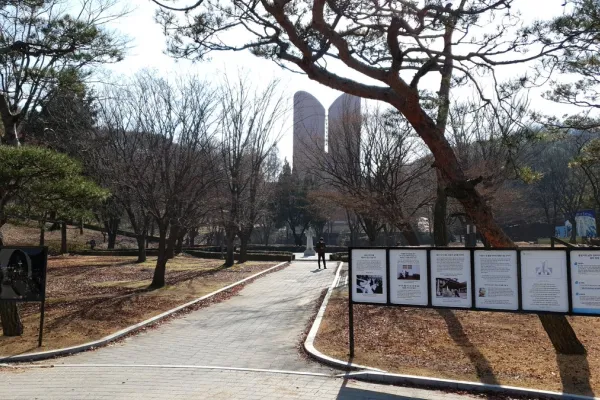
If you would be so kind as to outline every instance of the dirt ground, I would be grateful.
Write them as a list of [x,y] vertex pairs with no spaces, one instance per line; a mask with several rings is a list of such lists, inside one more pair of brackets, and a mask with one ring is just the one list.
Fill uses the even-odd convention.
[[[565,356],[556,354],[536,315],[440,310],[354,305],[355,334],[355,355],[353,362],[397,373],[419,375],[540,389],[592,396],[600,392],[600,318],[586,317],[569,317],[570,322],[589,353],[585,356]],[[348,361],[348,315],[347,292],[336,291],[332,296],[315,343],[315,347],[327,355]]]
[[185,256],[179,256],[168,262],[166,276],[167,286],[158,290],[148,291],[157,257],[150,257],[144,264],[135,264],[136,257],[80,256],[49,257],[47,279],[47,297],[45,317],[43,347],[37,348],[37,340],[39,329],[39,303],[20,304],[20,309],[25,331],[23,337],[3,337],[0,330],[0,356],[5,356],[77,345],[97,339],[144,320],[252,275],[276,264],[271,262],[248,262],[228,268],[222,268],[222,260],[208,260]]

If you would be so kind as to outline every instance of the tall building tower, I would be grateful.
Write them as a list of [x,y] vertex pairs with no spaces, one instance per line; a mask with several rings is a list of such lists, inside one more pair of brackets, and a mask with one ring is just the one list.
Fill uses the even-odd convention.
[[308,93],[303,91],[295,92],[294,100],[293,153],[293,169],[301,178],[305,177],[307,173],[316,168],[316,159],[323,156],[325,144],[325,109],[322,105],[315,97]]
[[342,94],[333,102],[328,111],[328,156],[337,163],[345,163],[359,164],[360,150],[360,139],[362,119],[361,114],[361,98],[359,97],[347,94]]

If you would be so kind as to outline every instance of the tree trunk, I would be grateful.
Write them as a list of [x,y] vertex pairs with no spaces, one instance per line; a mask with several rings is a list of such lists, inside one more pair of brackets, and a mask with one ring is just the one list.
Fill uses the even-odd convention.
[[235,234],[226,234],[225,240],[226,244],[227,251],[226,254],[225,267],[229,267],[234,265],[234,246]]
[[179,235],[179,236],[176,241],[175,249],[174,251],[177,255],[182,253],[183,243],[183,242],[185,235],[185,231],[183,234]]
[[191,230],[189,234],[189,243],[190,247],[196,246],[195,245],[195,240],[198,234],[198,232],[197,228],[192,230]]
[[[4,135],[3,140],[7,145],[12,146],[20,146],[18,135],[18,128],[20,120],[20,115],[11,115],[7,109],[6,112],[2,112],[2,121],[4,129]],[[4,99],[0,99],[0,101],[5,101]]]
[[67,249],[67,225],[64,221],[61,224],[61,245],[60,254],[66,254],[68,250]]
[[447,226],[446,222],[447,208],[447,196],[444,185],[439,177],[438,177],[436,201],[434,207],[434,230],[433,237],[435,246],[447,246],[448,244]]
[[116,244],[117,233],[120,223],[120,219],[118,218],[110,218],[109,220],[104,222],[104,225],[108,235],[108,243],[107,248],[110,249],[114,249]]
[[576,217],[573,217],[571,237],[570,238],[570,243],[572,244],[576,244],[577,242],[577,226]]
[[174,258],[175,254],[175,246],[178,235],[179,230],[177,226],[173,225],[172,224],[169,233],[169,235],[166,241],[166,255],[167,259],[171,259]]
[[586,352],[584,347],[577,337],[576,334],[565,316],[560,316],[546,314],[538,316],[553,345],[557,352],[563,354],[585,354]]
[[413,227],[410,223],[406,222],[399,224],[398,228],[406,240],[409,246],[419,246],[420,243],[419,238]]
[[108,242],[107,249],[115,249],[117,235],[116,232],[109,232],[108,235]]
[[44,246],[45,244],[45,222],[42,222],[40,226],[40,231],[39,244],[40,246]]
[[21,336],[23,333],[23,325],[22,325],[18,307],[15,302],[0,301],[0,319],[2,323],[3,333],[4,336]]
[[138,249],[138,258],[136,262],[138,263],[142,263],[146,261],[147,260],[146,249],[146,235],[144,234],[142,235],[138,235],[137,239]]
[[238,259],[238,263],[243,263],[247,261],[248,245],[249,240],[250,236],[246,231],[245,233],[240,235],[240,250]]
[[166,266],[168,259],[166,253],[167,231],[167,227],[159,227],[159,237],[158,256],[152,282],[150,286],[153,288],[160,288],[165,286],[165,280]]

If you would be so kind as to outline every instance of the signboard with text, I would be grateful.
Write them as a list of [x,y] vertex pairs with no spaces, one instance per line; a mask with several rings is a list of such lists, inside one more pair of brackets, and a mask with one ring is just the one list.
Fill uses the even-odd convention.
[[471,275],[470,254],[468,250],[431,250],[431,280],[432,306],[464,308],[470,308],[472,303],[471,292]]
[[552,313],[572,315],[600,315],[600,248],[547,249],[541,248],[513,249],[404,247],[400,248],[354,248],[349,251],[350,303],[403,306],[531,313]]
[[510,310],[518,310],[518,275],[517,250],[474,250],[475,284],[476,308],[487,309]]
[[363,250],[357,249],[352,252],[354,266],[351,277],[353,290],[352,295],[353,300],[357,302],[378,303],[387,303],[387,297],[386,260],[386,250],[382,249],[368,250]]
[[426,250],[409,250],[393,249],[389,251],[390,257],[390,302],[394,304],[405,304],[426,306],[428,303],[428,294],[427,287],[428,283],[427,264],[427,254]]

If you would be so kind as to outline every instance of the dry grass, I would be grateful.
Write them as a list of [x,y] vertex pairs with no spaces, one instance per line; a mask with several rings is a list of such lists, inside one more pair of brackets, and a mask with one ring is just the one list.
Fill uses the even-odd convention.
[[[592,396],[600,393],[600,318],[580,317],[568,318],[588,351],[587,356],[557,356],[537,316],[519,314],[419,309],[354,305],[355,335],[355,356],[353,361],[392,372],[533,388]],[[344,360],[348,360],[347,292],[336,292],[332,296],[314,346],[325,354]]]
[[[6,245],[17,246],[38,246],[39,242],[40,228],[36,222],[26,221],[16,221],[19,223],[9,223],[4,225],[0,230],[2,232]],[[68,251],[75,251],[90,250],[89,245],[85,245],[93,238],[97,244],[97,249],[106,249],[108,243],[105,243],[101,232],[84,229],[81,235],[79,228],[72,226],[68,226],[67,233],[67,245]],[[51,253],[58,254],[61,242],[61,235],[60,230],[45,231],[45,245],[48,246]],[[137,243],[135,239],[121,236],[117,236],[116,248],[137,248]],[[52,224],[46,224],[47,230]]]
[[39,322],[39,305],[35,303],[20,305],[25,332],[22,337],[5,337],[0,334],[0,355],[5,356],[65,347],[92,341],[149,318],[261,271],[276,264],[267,262],[250,262],[223,269],[221,260],[207,260],[184,256],[177,257],[168,263],[166,276],[167,286],[158,290],[146,290],[152,278],[156,257],[150,257],[144,264],[134,264],[136,257],[80,256],[50,257],[48,265],[47,294],[44,334],[44,347],[36,348]]

